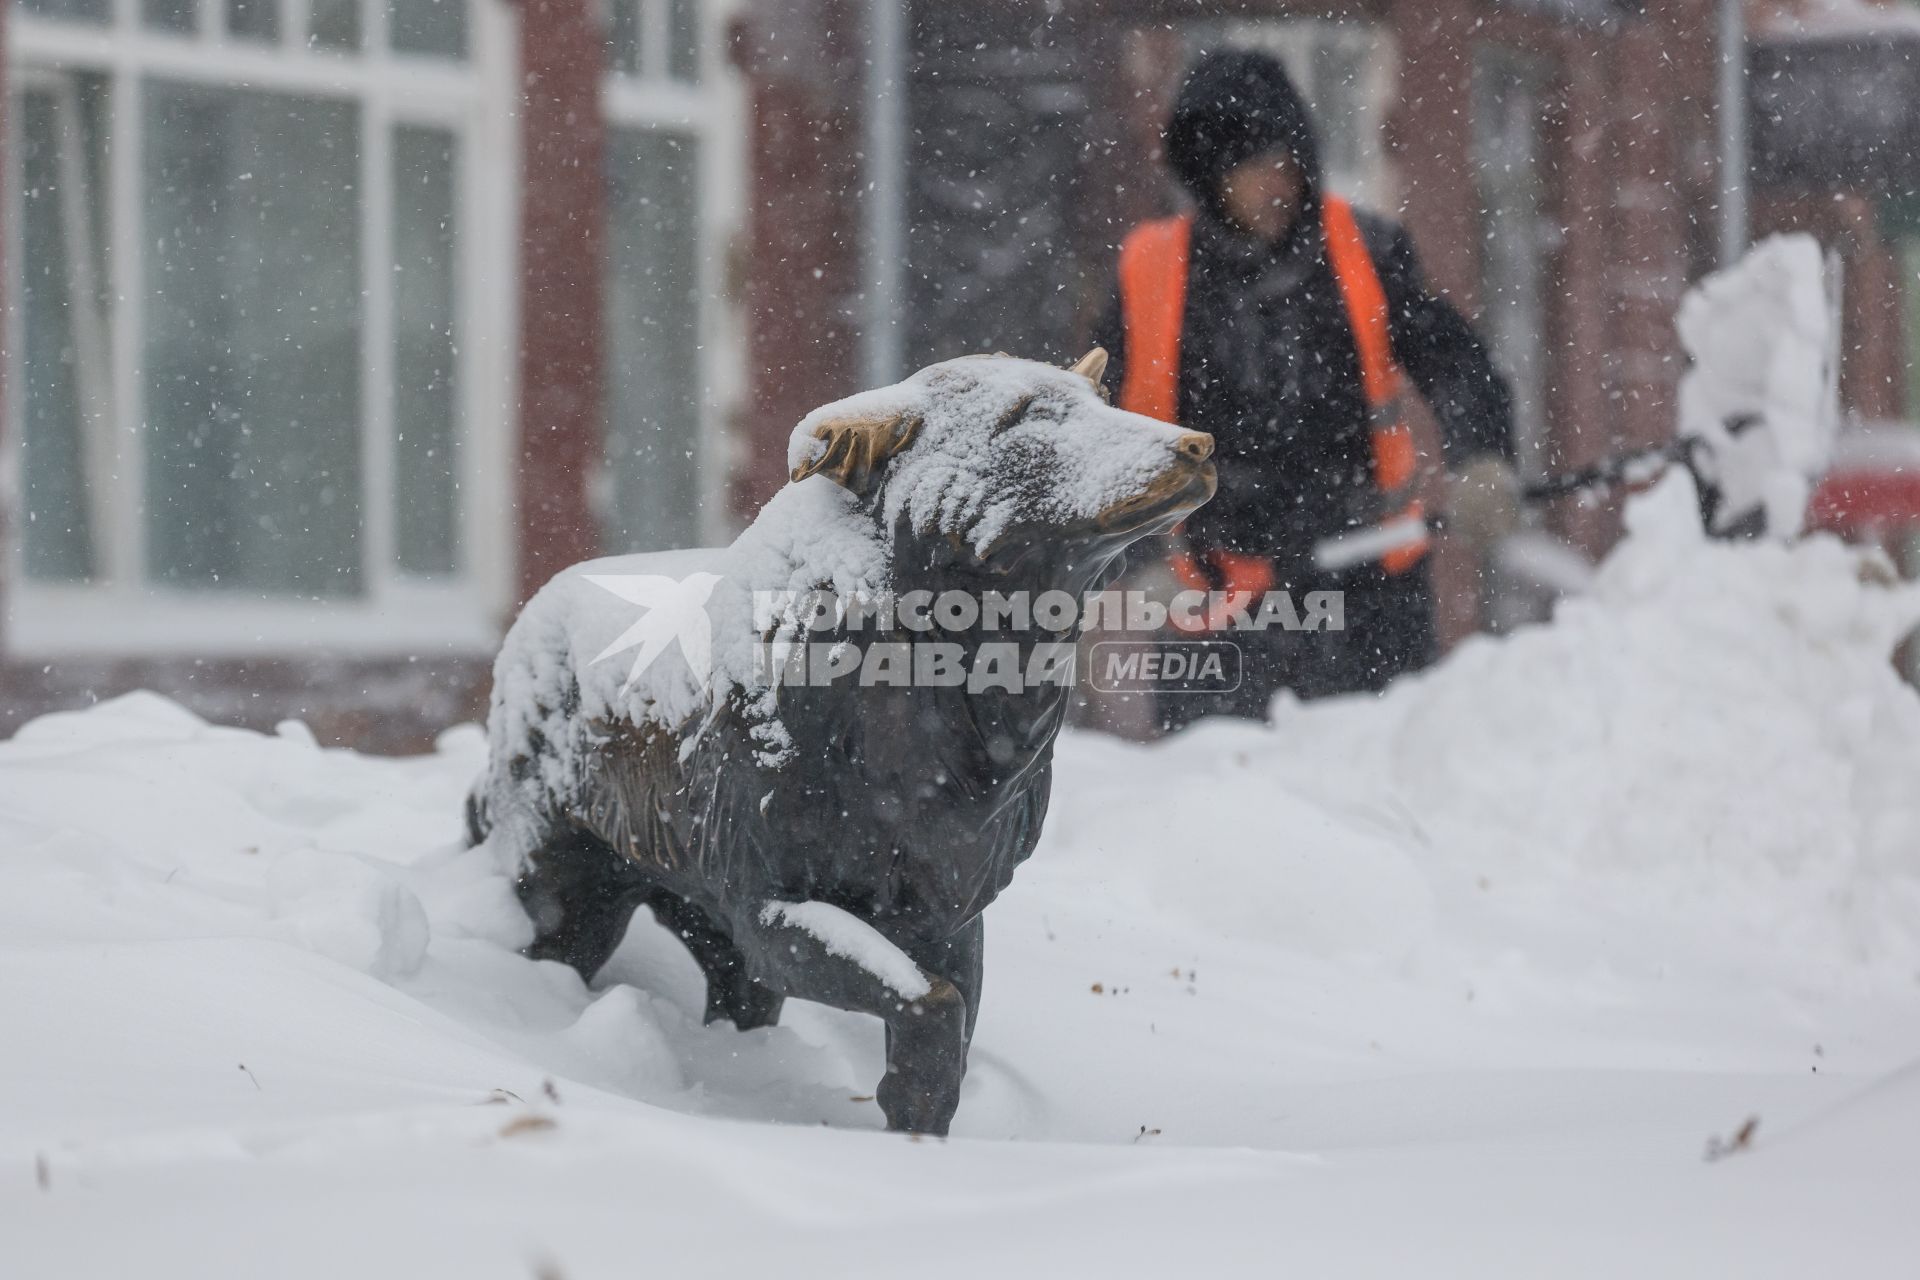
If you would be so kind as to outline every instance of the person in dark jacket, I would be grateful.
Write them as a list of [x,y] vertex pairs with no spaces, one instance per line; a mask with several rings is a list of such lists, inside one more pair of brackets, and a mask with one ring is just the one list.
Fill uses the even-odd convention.
[[1439,421],[1449,477],[1448,527],[1484,546],[1517,522],[1510,393],[1461,312],[1428,288],[1407,235],[1395,222],[1351,207],[1325,191],[1312,121],[1284,67],[1266,54],[1238,51],[1208,55],[1195,64],[1164,133],[1168,161],[1198,206],[1190,216],[1142,225],[1123,246],[1118,290],[1094,337],[1111,355],[1108,382],[1121,388],[1121,404],[1215,436],[1218,496],[1189,519],[1174,548],[1188,585],[1232,589],[1249,586],[1344,594],[1344,631],[1234,633],[1245,659],[1242,686],[1231,693],[1175,692],[1160,704],[1169,727],[1211,712],[1264,717],[1273,692],[1288,687],[1304,698],[1380,688],[1398,674],[1427,665],[1435,653],[1434,604],[1423,542],[1338,571],[1321,568],[1314,551],[1326,539],[1407,515],[1416,478],[1411,439],[1397,419],[1402,372]]

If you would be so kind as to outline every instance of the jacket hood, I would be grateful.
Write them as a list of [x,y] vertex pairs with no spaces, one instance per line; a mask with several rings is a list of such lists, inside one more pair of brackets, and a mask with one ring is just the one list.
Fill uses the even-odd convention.
[[1243,49],[1204,54],[1189,71],[1163,136],[1170,167],[1206,210],[1219,214],[1219,180],[1236,165],[1269,149],[1282,148],[1291,153],[1302,172],[1309,203],[1317,201],[1321,180],[1321,165],[1313,125],[1307,106],[1283,65],[1268,54]]

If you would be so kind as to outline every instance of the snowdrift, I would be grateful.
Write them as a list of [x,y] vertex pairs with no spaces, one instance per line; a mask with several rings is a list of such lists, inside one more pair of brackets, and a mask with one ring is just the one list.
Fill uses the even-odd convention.
[[[1920,702],[1887,661],[1920,609],[1840,543],[1710,544],[1677,480],[1636,504],[1632,536],[1552,625],[1468,646],[1385,697],[1282,706],[1272,728],[1212,723],[1150,748],[1071,734],[1062,741],[1054,810],[1043,846],[989,916],[989,988],[954,1141],[889,1138],[860,1086],[878,1070],[878,1024],[802,1004],[775,1030],[703,1029],[696,969],[644,916],[592,990],[562,967],[518,958],[528,928],[488,850],[459,850],[460,800],[485,754],[476,728],[450,731],[432,756],[396,761],[319,748],[297,723],[271,737],[211,726],[151,694],[36,721],[0,748],[0,1005],[8,1088],[0,1092],[0,1270],[10,1274],[723,1274],[776,1264],[783,1274],[1234,1273],[1552,1275],[1878,1273],[1917,1244],[1920,1033]],[[1758,1115],[1751,1148],[1709,1164],[1702,1150]]]

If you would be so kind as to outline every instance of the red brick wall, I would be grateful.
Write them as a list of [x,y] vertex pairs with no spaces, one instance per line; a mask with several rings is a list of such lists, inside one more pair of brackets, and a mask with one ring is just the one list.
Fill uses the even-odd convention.
[[[1608,425],[1613,398],[1609,387],[1614,321],[1606,280],[1611,257],[1616,187],[1609,162],[1613,154],[1608,126],[1615,107],[1611,52],[1573,37],[1562,37],[1558,49],[1563,102],[1554,158],[1559,174],[1557,211],[1566,236],[1552,276],[1556,337],[1550,403],[1561,459],[1569,469],[1595,462],[1611,452],[1616,444]],[[1612,533],[1609,514],[1564,501],[1554,511],[1554,526],[1590,552],[1597,551]]]
[[752,390],[731,490],[737,512],[750,516],[785,480],[786,441],[793,426],[810,409],[859,390],[860,340],[854,317],[861,277],[860,128],[859,97],[864,64],[856,53],[858,4],[812,0],[794,5],[764,5],[736,25],[733,58],[749,78],[749,211],[740,263],[747,323],[747,357]]
[[[1609,76],[1602,126],[1602,162],[1608,173],[1609,197],[1601,215],[1606,248],[1600,275],[1567,283],[1567,289],[1595,294],[1605,311],[1603,398],[1597,418],[1561,422],[1577,461],[1668,438],[1673,433],[1677,382],[1686,362],[1672,320],[1690,279],[1689,218],[1701,217],[1711,225],[1712,213],[1691,200],[1692,176],[1686,170],[1686,113],[1711,111],[1712,78],[1708,74],[1688,83],[1687,72],[1702,70],[1678,54],[1684,37],[1679,28],[1685,11],[1700,6],[1669,1],[1628,25],[1605,48]],[[1591,551],[1599,551],[1618,535],[1617,507],[1599,509],[1568,504],[1562,516],[1566,530]],[[1710,15],[1701,14],[1702,30],[1712,32]]]
[[[1554,465],[1570,468],[1672,433],[1676,381],[1684,365],[1671,320],[1684,288],[1708,265],[1701,253],[1713,221],[1714,44],[1711,5],[1704,0],[1650,2],[1646,16],[1608,29],[1554,23],[1467,0],[1406,1],[1392,10],[1402,61],[1401,96],[1389,136],[1407,205],[1405,217],[1429,273],[1471,316],[1478,308],[1480,201],[1472,175],[1472,68],[1475,48],[1484,45],[1522,52],[1538,60],[1550,76],[1542,122],[1549,211],[1561,230],[1560,244],[1547,263],[1547,412]],[[1603,550],[1618,533],[1616,508],[1564,502],[1552,513],[1554,526],[1592,554]]]
[[1908,286],[1897,248],[1882,233],[1875,204],[1864,197],[1846,194],[1772,191],[1759,193],[1754,205],[1754,233],[1760,235],[1788,232],[1807,232],[1841,257],[1844,285],[1840,395],[1842,407],[1869,419],[1904,417],[1908,358],[1905,342],[1904,288]]
[[1478,197],[1473,180],[1472,141],[1472,70],[1475,39],[1487,6],[1474,0],[1415,0],[1394,6],[1390,22],[1400,50],[1399,99],[1389,120],[1387,144],[1399,179],[1404,205],[1401,217],[1414,240],[1431,283],[1470,316],[1477,312],[1480,265],[1478,251],[1481,229]]
[[[1480,210],[1472,175],[1472,36],[1483,6],[1471,0],[1436,0],[1431,4],[1396,4],[1389,18],[1399,53],[1398,100],[1387,121],[1387,145],[1399,183],[1403,207],[1398,212],[1416,246],[1431,286],[1472,317],[1478,313],[1480,273]],[[1436,599],[1436,622],[1443,645],[1450,646],[1479,627],[1480,588],[1474,559],[1444,536],[1437,542],[1432,568]],[[1436,459],[1441,455],[1437,427],[1424,411],[1416,416],[1415,431],[1424,458]],[[1438,505],[1437,478],[1429,484],[1429,502]]]
[[520,330],[520,413],[518,463],[519,595],[523,600],[560,569],[597,553],[599,541],[587,494],[603,431],[601,288],[605,232],[603,124],[598,100],[604,53],[592,0],[525,0],[521,21],[522,163]]

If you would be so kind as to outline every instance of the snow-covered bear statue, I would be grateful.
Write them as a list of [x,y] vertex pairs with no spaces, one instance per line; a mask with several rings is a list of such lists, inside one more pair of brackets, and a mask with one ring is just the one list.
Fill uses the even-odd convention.
[[1109,407],[1099,386],[1106,353],[1096,350],[1069,370],[1003,356],[956,359],[812,412],[795,428],[789,450],[791,478],[730,547],[607,558],[567,568],[533,597],[511,629],[494,668],[489,767],[469,798],[469,831],[512,861],[537,936],[528,954],[567,962],[589,978],[620,942],[632,912],[644,903],[685,942],[709,981],[707,1016],[747,1028],[774,1023],[787,995],[875,1015],[888,1025],[887,1071],[875,1094],[891,1128],[944,1134],[956,1109],[982,983],[982,913],[1034,848],[1047,807],[1053,746],[1071,691],[1071,606],[1107,583],[1129,543],[1170,528],[1213,494],[1212,438]]

